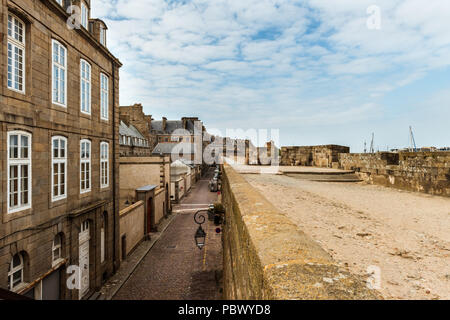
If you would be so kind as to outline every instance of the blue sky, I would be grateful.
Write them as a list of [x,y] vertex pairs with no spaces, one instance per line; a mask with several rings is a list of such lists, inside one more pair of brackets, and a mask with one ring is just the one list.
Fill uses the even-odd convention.
[[[120,93],[121,104],[143,103],[146,112],[159,120],[163,115],[174,120],[184,116],[197,116],[202,119],[208,129],[216,128],[224,133],[226,129],[279,129],[281,145],[341,144],[350,146],[353,152],[362,151],[364,140],[370,143],[371,132],[375,132],[375,147],[382,149],[407,146],[409,125],[413,126],[417,144],[421,146],[450,146],[450,0],[313,0],[295,1],[273,0],[195,0],[187,1],[141,0],[92,0],[92,16],[102,18],[108,25],[108,47],[124,64],[121,70]],[[367,27],[368,14],[366,9],[372,5],[378,6],[381,14],[380,29],[372,30]]]

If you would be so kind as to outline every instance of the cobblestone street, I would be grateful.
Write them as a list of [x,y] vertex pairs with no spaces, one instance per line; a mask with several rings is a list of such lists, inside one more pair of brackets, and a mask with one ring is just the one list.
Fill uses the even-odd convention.
[[173,300],[184,299],[221,299],[221,279],[222,267],[221,234],[216,233],[214,223],[208,220],[202,225],[207,234],[205,247],[201,251],[195,246],[194,235],[198,226],[194,221],[193,217],[195,212],[200,209],[206,209],[210,203],[217,201],[217,194],[209,191],[208,183],[213,174],[214,169],[211,168],[208,173],[197,182],[186,197],[182,199],[181,203],[173,206],[173,220],[153,247],[144,258],[121,288],[113,298],[115,300],[160,300],[169,299]]

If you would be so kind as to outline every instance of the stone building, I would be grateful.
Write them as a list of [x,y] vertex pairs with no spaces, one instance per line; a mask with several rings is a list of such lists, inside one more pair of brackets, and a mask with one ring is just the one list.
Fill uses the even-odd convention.
[[[119,267],[118,245],[118,142],[117,137],[119,114],[119,70],[121,63],[106,47],[106,25],[99,19],[90,19],[91,0],[0,0],[1,69],[0,104],[0,252],[0,287],[38,299],[86,299]],[[69,15],[66,11],[69,4],[81,7],[80,28],[68,28]]]
[[124,121],[120,120],[119,131],[119,151],[120,157],[141,156],[150,156],[152,150],[147,139],[135,126],[131,124],[127,125]]
[[152,121],[150,133],[156,136],[158,143],[193,143],[195,138],[202,139],[202,135],[205,129],[201,121],[196,117],[184,117],[180,120],[167,120],[164,116],[161,121]]
[[143,112],[143,108],[142,104],[137,104],[129,106],[120,106],[119,110],[120,114],[120,119],[128,126],[132,126],[138,130],[141,135],[143,135],[147,142],[149,148],[152,149],[156,146],[157,142],[157,136],[151,133],[152,123],[153,120],[151,115],[147,115]]

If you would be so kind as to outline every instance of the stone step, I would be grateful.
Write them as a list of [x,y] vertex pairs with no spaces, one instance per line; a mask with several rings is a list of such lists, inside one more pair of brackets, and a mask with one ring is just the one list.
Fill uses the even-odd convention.
[[354,170],[350,170],[330,171],[325,171],[327,170],[321,171],[312,171],[314,170],[308,171],[299,171],[291,170],[293,171],[285,170],[284,170],[279,171],[283,174],[288,175],[341,175],[354,174],[355,172]]
[[342,174],[338,175],[332,174],[326,174],[328,175],[323,174],[319,175],[315,174],[286,174],[286,177],[287,176],[301,180],[306,180],[318,182],[341,182],[352,183],[359,182],[363,181],[354,173],[349,173],[345,174]]

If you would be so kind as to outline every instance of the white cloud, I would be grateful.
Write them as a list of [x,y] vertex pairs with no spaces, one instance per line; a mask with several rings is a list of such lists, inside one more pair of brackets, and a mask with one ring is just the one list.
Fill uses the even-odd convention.
[[[214,124],[233,123],[240,128],[255,123],[261,126],[293,126],[301,121],[307,126],[315,126],[321,123],[360,123],[383,115],[382,99],[387,94],[412,83],[433,72],[450,66],[450,2],[446,0],[317,0],[299,1],[277,0],[202,0],[180,1],[148,0],[92,0],[93,16],[103,18],[109,26],[108,47],[125,64],[121,71],[121,104],[141,102],[154,117],[167,116],[180,117],[188,114],[197,115]],[[374,4],[381,8],[381,30],[369,30],[366,25],[368,7]]]

